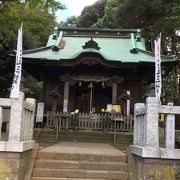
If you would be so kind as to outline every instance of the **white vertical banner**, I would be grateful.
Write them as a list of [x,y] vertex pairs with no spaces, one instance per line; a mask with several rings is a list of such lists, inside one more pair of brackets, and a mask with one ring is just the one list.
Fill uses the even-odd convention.
[[160,34],[155,41],[155,93],[157,100],[158,98],[159,104],[160,102],[161,90],[162,86],[161,81],[162,81],[161,74],[161,34]]
[[20,85],[21,77],[22,61],[22,24],[19,30],[18,28],[18,35],[17,46],[16,59],[15,68],[13,80],[11,89],[10,98],[19,98]]

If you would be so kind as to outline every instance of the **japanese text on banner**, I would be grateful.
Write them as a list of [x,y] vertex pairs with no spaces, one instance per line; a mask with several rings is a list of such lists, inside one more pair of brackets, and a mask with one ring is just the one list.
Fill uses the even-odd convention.
[[17,46],[16,59],[15,68],[13,80],[11,89],[10,98],[19,98],[19,93],[20,85],[21,77],[22,61],[22,25],[21,27],[18,31],[18,37]]
[[162,81],[161,76],[161,51],[160,53],[161,49],[161,33],[155,41],[155,93],[156,97],[159,101],[160,103],[161,89],[162,86],[161,81]]

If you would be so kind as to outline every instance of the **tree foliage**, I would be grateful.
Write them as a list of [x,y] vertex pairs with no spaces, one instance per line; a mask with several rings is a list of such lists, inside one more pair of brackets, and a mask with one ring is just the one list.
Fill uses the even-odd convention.
[[0,5],[0,20],[1,24],[0,29],[0,85],[1,83],[0,90],[0,97],[4,96],[8,93],[6,89],[10,87],[12,79],[14,69],[13,64],[8,55],[13,53],[16,48],[17,37],[18,31],[17,31],[23,21],[23,49],[30,49],[39,47],[45,45],[46,42],[49,35],[56,24],[54,12],[58,9],[62,9],[63,7],[58,1],[54,0],[26,0],[25,3],[22,3],[18,0],[1,0]]
[[27,74],[25,78],[26,79],[24,85],[25,86],[27,90],[27,94],[30,94],[28,95],[34,98],[38,101],[43,101],[43,83],[42,81],[38,81],[32,77],[33,76]]
[[104,9],[104,15],[100,18],[97,20],[97,22],[93,24],[93,27],[102,28],[119,28],[119,26],[116,22],[116,16],[115,18],[117,10],[119,4],[121,3],[120,0],[107,0],[106,5]]
[[101,18],[102,18],[104,14],[104,10],[106,3],[107,0],[100,0],[98,1],[92,5],[85,7],[80,16],[78,19],[77,23],[77,27],[89,28],[90,27],[94,24]]
[[65,22],[60,22],[60,26],[65,27],[77,27],[77,25],[78,17],[74,16],[70,16],[72,17],[68,17]]
[[170,103],[178,104],[180,101],[180,95],[178,92],[177,94],[178,83],[179,79],[178,81],[178,77],[174,70],[172,70],[167,76],[164,81],[165,82],[164,86],[165,96],[165,102],[167,103],[172,102]]
[[168,55],[175,54],[180,59],[180,36],[177,35],[177,33],[180,28],[180,5],[179,0],[174,0],[170,1],[166,0],[107,0],[105,4],[104,10],[102,14],[97,18],[93,18],[96,11],[94,8],[96,8],[99,6],[90,6],[89,8],[85,8],[80,17],[79,18],[81,23],[77,24],[81,27],[109,28],[119,28],[130,29],[134,28],[143,29],[143,36],[146,40],[146,46],[148,50],[153,51],[154,47],[153,46],[153,42],[160,32],[162,33],[162,50],[163,54]]
[[[32,46],[35,48],[44,45],[47,40],[47,38],[56,23],[54,14],[48,13],[52,10],[50,9],[54,9],[53,11],[58,8],[64,8],[58,3],[54,3],[57,1],[51,0],[26,0],[26,3],[21,3],[17,0],[17,1],[13,0],[15,1],[6,1],[2,4],[0,6],[0,20],[1,24],[0,31],[0,52],[4,52],[8,49],[12,49],[16,47],[17,30],[20,26],[23,21],[24,26],[23,27],[23,34],[25,38],[23,43],[24,45],[24,49],[31,48]],[[33,45],[31,45],[29,43],[28,41],[26,45],[26,40],[32,38],[32,41]],[[27,46],[29,45],[31,46],[29,47]]]
[[[119,27],[126,28],[142,28],[144,31],[144,37],[146,38],[147,42],[152,43],[152,39],[155,39],[160,32],[162,33],[162,48],[163,54],[175,54],[179,56],[178,48],[177,44],[180,39],[179,38],[176,34],[176,30],[180,28],[180,14],[178,14],[179,6],[179,0],[168,1],[160,0],[128,0],[119,5],[116,12],[116,18],[117,22],[115,22],[121,26]],[[148,46],[153,48],[152,44],[147,44],[150,45]]]
[[[176,58],[180,60],[180,0],[170,0],[172,1],[166,0],[107,0],[102,17],[97,19],[97,20],[92,26],[91,22],[88,27],[103,28],[108,28],[139,29],[143,29],[142,35],[146,41],[146,46],[147,50],[152,51],[154,50],[154,41],[161,31],[162,36],[161,40],[162,54],[167,55],[176,55]],[[170,101],[172,99],[173,103],[177,103],[179,97],[177,89],[178,89],[177,77],[175,77],[175,73],[173,70],[168,76],[165,82],[166,88],[166,97],[167,95],[166,101]],[[88,22],[88,19],[93,19],[93,14],[87,9],[83,9],[86,10],[86,14],[90,14],[88,15],[92,17],[87,17],[82,14],[80,18],[82,22]]]

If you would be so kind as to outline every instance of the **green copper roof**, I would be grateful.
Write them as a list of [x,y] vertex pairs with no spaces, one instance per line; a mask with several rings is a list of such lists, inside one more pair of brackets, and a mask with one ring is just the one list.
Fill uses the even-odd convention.
[[[117,30],[111,31],[103,30],[99,31],[95,30],[90,32],[86,31],[85,34],[77,32],[79,31],[77,29],[73,31],[58,31],[54,34],[50,36],[48,41],[46,47],[41,48],[27,51],[23,52],[23,58],[54,60],[58,61],[65,60],[69,60],[73,59],[77,57],[83,53],[96,53],[102,56],[106,60],[110,61],[131,62],[154,62],[154,54],[150,53],[145,50],[145,43],[144,39],[140,37],[140,30],[127,31]],[[95,48],[88,47],[84,50],[83,47],[87,42],[91,40],[92,37],[92,41],[96,42],[100,49],[98,50]],[[166,60],[173,60],[173,57],[162,57]]]

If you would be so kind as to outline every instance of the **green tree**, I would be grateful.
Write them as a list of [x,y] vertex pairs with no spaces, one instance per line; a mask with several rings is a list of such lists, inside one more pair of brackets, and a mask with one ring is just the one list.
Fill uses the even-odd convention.
[[82,12],[79,18],[78,17],[77,26],[79,27],[88,28],[90,27],[98,21],[98,19],[102,18],[104,14],[104,10],[106,3],[107,0],[100,0],[98,1],[92,5],[85,7]]
[[[148,43],[149,50],[151,46],[153,50],[153,48],[152,43],[153,45],[153,41],[161,31],[162,35],[162,48],[163,54],[176,54],[178,57],[177,43],[179,38],[176,34],[176,31],[179,27],[180,19],[180,15],[178,15],[179,5],[179,0],[168,1],[160,0],[128,0],[123,3],[123,4],[119,5],[117,10],[116,15],[117,24],[121,25],[122,28],[140,28],[144,29],[144,36],[149,44]],[[128,12],[130,13],[125,13]]]
[[164,99],[165,97],[165,102],[167,103],[171,102],[177,105],[178,103],[179,105],[180,99],[180,95],[178,92],[177,94],[178,83],[179,79],[178,81],[178,77],[174,70],[172,70],[167,76],[164,81],[164,87],[165,95]]
[[93,27],[98,28],[119,28],[119,26],[116,22],[116,16],[115,18],[116,14],[118,5],[121,3],[120,0],[107,0],[106,5],[104,9],[104,15],[100,18],[96,20],[98,21],[93,24]]
[[74,16],[70,16],[72,17],[68,17],[65,21],[66,22],[60,22],[60,26],[65,27],[77,27],[77,25],[78,17]]
[[106,7],[105,5],[104,15],[100,18],[94,23],[93,27],[104,28],[119,28],[130,29],[134,28],[143,29],[143,36],[146,40],[147,49],[153,51],[154,47],[154,40],[161,31],[162,35],[162,53],[166,55],[170,55],[175,54],[179,59],[180,53],[180,36],[178,35],[178,31],[180,28],[180,5],[179,0],[168,1],[166,0],[107,0]]
[[39,47],[45,45],[46,41],[54,26],[57,25],[54,14],[55,10],[65,8],[60,3],[54,0],[28,0],[24,3],[22,3],[18,0],[4,0],[0,2],[0,20],[1,24],[0,29],[0,85],[1,83],[0,90],[0,96],[3,97],[9,94],[7,90],[11,86],[12,78],[14,70],[14,64],[11,59],[8,55],[14,53],[14,49],[16,49],[17,35],[17,31],[23,21],[23,49],[30,49]]
[[43,83],[42,81],[38,81],[34,78],[31,76],[27,74],[25,78],[24,87],[25,85],[25,90],[27,91],[26,93],[30,95],[28,96],[31,96],[37,100],[38,101],[43,101]]

